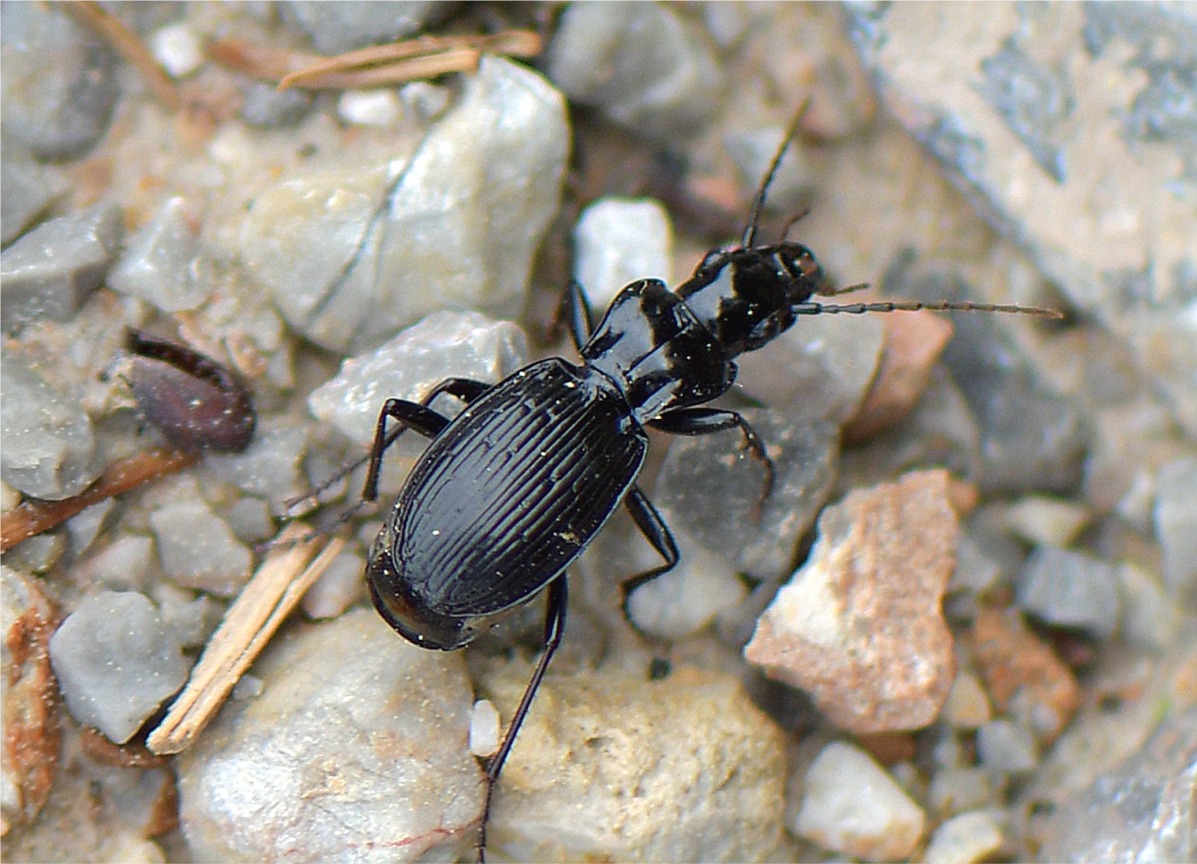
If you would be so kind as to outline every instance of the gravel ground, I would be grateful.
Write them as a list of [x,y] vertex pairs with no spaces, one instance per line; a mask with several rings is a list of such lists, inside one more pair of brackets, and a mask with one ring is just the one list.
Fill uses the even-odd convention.
[[[1197,861],[1197,410],[1197,14],[1186,4],[486,4],[280,2],[209,4],[3,4],[2,367],[3,854],[7,861],[472,860],[486,784],[478,755],[494,752],[493,709],[508,722],[531,674],[545,625],[539,597],[460,653],[419,651],[370,611],[362,570],[386,510],[355,508],[378,412],[385,398],[419,399],[448,375],[496,381],[541,357],[574,353],[550,323],[563,287],[576,276],[600,311],[628,281],[651,276],[677,286],[705,255],[740,238],[755,189],[800,105],[798,133],[772,184],[757,242],[773,242],[783,229],[816,252],[833,286],[870,285],[827,304],[887,298],[1048,306],[1065,315],[895,313],[811,316],[739,363],[738,385],[716,404],[740,411],[766,441],[775,470],[772,494],[737,430],[693,438],[654,433],[641,484],[678,540],[681,565],[620,603],[620,582],[660,561],[621,509],[571,572],[567,633],[502,775],[490,817],[490,860]],[[260,596],[262,556],[289,516],[345,541],[288,618],[249,670],[221,673],[229,702],[185,743],[166,748],[154,734],[234,600]],[[288,90],[274,85],[324,57],[427,35],[457,38],[377,67],[304,72]],[[403,440],[388,452],[381,497],[393,501],[424,442]],[[285,504],[319,486],[320,506]]]

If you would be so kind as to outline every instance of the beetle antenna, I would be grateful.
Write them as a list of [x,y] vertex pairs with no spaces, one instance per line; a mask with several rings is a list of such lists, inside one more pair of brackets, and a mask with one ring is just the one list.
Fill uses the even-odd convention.
[[811,208],[809,205],[804,207],[787,220],[780,235],[780,240],[784,242],[791,228],[798,222],[810,214]]
[[793,308],[794,314],[813,315],[827,313],[861,314],[876,312],[915,311],[926,309],[932,311],[969,311],[1007,313],[1038,315],[1058,319],[1066,317],[1059,310],[1037,307],[1003,304],[976,303],[964,301],[942,301],[930,302],[908,301],[878,301],[853,304],[826,304],[807,302],[796,304]]
[[851,293],[869,288],[869,283],[857,283],[841,287],[823,286],[815,292],[820,296],[836,296]]
[[802,102],[789,125],[785,133],[781,143],[757,191],[744,232],[741,243],[741,248],[752,248],[758,228],[758,224],[767,194],[768,189],[772,182],[775,174],[785,153],[796,134],[799,125],[809,105],[809,97]]

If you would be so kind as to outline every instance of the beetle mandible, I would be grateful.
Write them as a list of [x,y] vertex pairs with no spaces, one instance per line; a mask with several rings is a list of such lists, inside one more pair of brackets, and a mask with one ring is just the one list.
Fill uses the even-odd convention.
[[[368,554],[367,575],[373,604],[388,624],[419,647],[452,651],[468,644],[496,617],[548,590],[542,654],[498,750],[486,765],[487,787],[479,840],[481,858],[493,789],[538,687],[563,634],[567,602],[566,572],[622,503],[664,563],[622,582],[624,608],[633,589],[673,569],[680,557],[668,527],[636,482],[649,445],[646,428],[694,436],[738,427],[750,453],[766,467],[765,497],[772,484],[773,468],[762,441],[739,413],[705,406],[734,384],[737,354],[761,348],[804,315],[928,309],[1052,313],[1038,308],[969,303],[885,301],[839,305],[811,301],[812,295],[842,293],[827,287],[822,268],[808,247],[784,239],[774,245],[755,245],[758,223],[769,185],[803,115],[798,111],[759,186],[739,246],[708,252],[689,278],[672,291],[659,279],[641,279],[622,288],[595,329],[581,285],[570,283],[561,308],[582,363],[543,359],[494,384],[459,377],[442,381],[419,402],[389,398],[378,415],[363,498],[375,500],[384,450],[408,428],[432,440],[408,477]],[[429,406],[443,392],[466,403],[452,420]]]

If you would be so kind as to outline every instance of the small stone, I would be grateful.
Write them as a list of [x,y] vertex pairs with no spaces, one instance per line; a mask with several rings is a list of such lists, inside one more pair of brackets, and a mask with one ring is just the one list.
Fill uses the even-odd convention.
[[316,51],[323,54],[336,54],[373,44],[395,41],[405,36],[419,32],[444,14],[443,4],[426,0],[407,0],[380,2],[358,2],[331,6],[321,0],[291,0],[279,5],[283,15],[298,24],[311,38]]
[[1080,531],[1092,518],[1090,511],[1084,504],[1045,496],[1031,495],[1013,503],[1006,512],[1006,519],[1012,531],[1020,537],[1035,545],[1063,547],[1070,545]]
[[999,711],[1012,713],[1027,723],[1045,745],[1054,740],[1071,719],[1080,701],[1079,687],[1070,669],[1057,658],[1053,651],[1028,628],[1018,610],[1001,610],[982,606],[973,622],[972,643],[974,657],[993,701]]
[[167,577],[179,585],[227,597],[236,593],[249,578],[253,557],[249,549],[237,539],[227,525],[200,497],[188,497],[182,500],[173,501],[157,508],[148,517],[155,534],[163,568]]
[[1018,578],[1017,599],[1021,608],[1046,623],[1055,626],[1076,628],[1101,638],[1108,638],[1117,630],[1120,612],[1117,571],[1112,565],[1084,554],[1042,545],[1031,554]]
[[1027,727],[1021,723],[1004,718],[997,718],[978,728],[976,741],[979,761],[988,771],[1001,774],[1022,774],[1032,771],[1039,762],[1038,749],[1035,738]]
[[[527,365],[530,356],[524,331],[511,322],[494,320],[478,312],[436,312],[372,351],[344,361],[337,375],[314,391],[307,400],[312,414],[322,421],[333,424],[346,436],[361,445],[369,445],[373,440],[380,409],[388,398],[420,399],[447,377],[463,377],[495,383]],[[433,405],[439,411],[452,402],[446,395]]]
[[669,215],[658,201],[647,199],[637,200],[606,197],[591,203],[582,213],[574,229],[575,277],[582,286],[593,310],[606,309],[624,286],[641,279],[655,278],[672,285],[673,236]]
[[927,864],[971,864],[986,860],[1001,848],[1003,839],[1000,825],[991,813],[983,810],[961,814],[943,823],[935,829],[922,859]]
[[210,264],[201,251],[197,235],[198,220],[183,198],[174,197],[167,200],[158,213],[128,239],[124,250],[108,277],[107,284],[115,290],[145,300],[164,312],[171,313],[198,308],[208,297],[213,286]]
[[182,648],[189,650],[203,647],[222,619],[225,606],[206,594],[199,595],[166,582],[159,582],[152,587],[153,599],[158,605],[163,622],[174,634]]
[[371,90],[348,90],[342,93],[337,103],[338,115],[346,124],[384,128],[397,126],[402,114],[402,107],[396,92],[390,89],[375,89]]
[[136,592],[104,592],[85,599],[50,638],[50,657],[68,709],[79,723],[95,727],[116,744],[126,743],[169,696],[176,692],[186,680],[191,668],[171,630],[166,627],[151,600]]
[[204,52],[199,36],[191,27],[184,23],[178,23],[163,27],[154,32],[148,40],[148,45],[152,53],[168,74],[175,78],[185,77],[198,69],[204,61]]
[[97,586],[116,591],[146,591],[156,573],[153,539],[144,535],[126,534],[115,539],[110,543],[94,551],[78,563],[74,576],[80,584]]
[[246,83],[242,92],[242,104],[240,108],[240,115],[247,124],[268,128],[295,125],[310,110],[314,102],[313,96],[308,92],[293,87],[279,92],[276,87],[265,83],[255,81]]
[[0,77],[3,105],[3,133],[6,147],[15,142],[41,160],[65,160],[83,157],[106,131],[119,94],[118,59],[110,47],[58,9],[31,4],[3,4],[0,28],[4,55],[4,75]]
[[641,135],[663,141],[697,132],[713,115],[722,85],[719,63],[706,39],[667,6],[629,2],[617,2],[600,5],[582,4],[565,9],[548,49],[547,74],[574,101],[598,106],[611,120]]
[[825,420],[840,426],[856,412],[876,371],[882,352],[883,316],[852,316],[846,321],[835,315],[805,316],[800,325],[790,328],[762,350],[741,354],[735,361],[739,369],[736,382],[754,398],[782,413],[793,422]]
[[803,800],[795,823],[791,828],[799,835],[832,851],[870,861],[902,860],[911,855],[922,837],[925,823],[925,813],[880,766],[862,750],[844,742],[832,742],[822,749],[806,773]]
[[952,727],[960,729],[975,729],[991,719],[992,713],[988,697],[977,678],[969,672],[960,671],[954,681],[944,708],[944,718]]
[[849,444],[865,441],[906,418],[919,402],[930,380],[931,370],[951,337],[953,327],[948,319],[925,310],[919,312],[883,316],[883,349],[878,367],[863,401],[844,427],[844,441]]
[[471,694],[462,654],[420,650],[397,635],[372,611],[358,610],[328,623],[290,628],[270,645],[252,669],[265,682],[258,697],[229,703],[193,746],[178,758],[181,827],[191,857],[200,860],[351,860],[362,862],[453,860],[472,855],[484,796],[483,772],[467,748]]
[[109,498],[88,507],[66,521],[66,525],[70,542],[71,555],[77,558],[88,552],[97,537],[106,525],[116,506],[115,501]]
[[119,207],[113,204],[98,204],[86,210],[49,220],[26,234],[0,253],[0,289],[3,299],[0,316],[5,331],[10,332],[23,324],[42,319],[68,321],[91,293],[100,286],[109,265],[117,253],[123,229]]
[[0,426],[4,443],[0,453],[0,470],[6,483],[32,497],[53,500],[68,498],[82,491],[100,474],[95,458],[96,444],[90,419],[78,402],[57,391],[19,357],[5,351],[0,368],[0,388],[4,397],[0,404]]
[[55,620],[55,611],[36,580],[5,565],[0,568],[0,667],[4,685],[1,700],[4,733],[0,759],[2,834],[13,826],[34,821],[50,794],[58,763],[60,738],[56,693],[57,687],[51,668],[48,646]]
[[762,439],[776,470],[772,494],[761,503],[766,477],[764,466],[747,451],[741,431],[734,429],[711,435],[673,437],[651,499],[667,523],[689,535],[709,553],[719,557],[736,572],[747,573],[758,579],[779,580],[790,572],[795,549],[830,493],[835,474],[838,432],[834,425],[823,421],[788,423],[769,410],[751,409],[740,412]]
[[10,152],[13,148],[6,147],[0,162],[0,185],[4,193],[0,201],[0,243],[7,246],[43,215],[53,203],[65,194],[67,187],[65,179],[55,170],[39,164],[28,156],[16,155]]
[[1161,651],[1172,645],[1177,634],[1181,618],[1180,609],[1169,598],[1158,578],[1152,574],[1133,564],[1127,563],[1118,568],[1119,589],[1123,613],[1121,634],[1128,642],[1156,651]]
[[977,767],[956,766],[939,768],[932,776],[926,798],[929,808],[937,814],[944,815],[958,813],[980,807],[998,804],[997,794],[998,785],[993,774],[983,768]]
[[301,601],[303,611],[310,619],[338,618],[351,605],[364,597],[364,584],[365,561],[359,553],[342,552],[331,562],[326,570],[308,590]]
[[1197,599],[1197,508],[1193,505],[1197,492],[1197,458],[1187,458],[1171,462],[1162,467],[1158,473],[1156,501],[1154,512],[1155,531],[1163,552],[1163,567],[1165,583],[1173,597],[1185,600]]
[[[724,134],[725,149],[735,164],[742,184],[749,189],[755,190],[782,144],[786,129],[780,126],[745,129],[734,127]],[[778,166],[769,187],[765,207],[770,212],[784,214],[787,218],[800,211],[809,201],[814,177],[811,165],[799,145],[791,143]]]
[[406,165],[399,161],[298,174],[256,196],[240,235],[241,256],[251,274],[268,289],[284,318],[307,338],[333,351],[358,352],[373,348],[430,313],[452,307],[514,312],[526,289],[534,255],[558,203],[568,150],[568,125],[562,96],[534,71],[497,57],[484,57],[476,74],[467,77],[456,106],[431,128]]
[[219,478],[233,485],[247,494],[257,496],[269,501],[280,502],[306,491],[307,485],[303,475],[303,458],[308,446],[308,429],[280,415],[259,420],[251,444],[241,453],[209,453],[205,455],[204,464]]
[[496,754],[500,746],[500,718],[497,709],[490,700],[480,699],[474,703],[470,718],[469,748],[472,755],[482,758],[488,758]]
[[917,729],[932,723],[946,699],[955,674],[952,637],[942,616],[942,597],[953,568],[958,522],[947,500],[947,472],[938,470],[910,473],[897,483],[849,493],[840,504],[827,508],[819,519],[819,537],[810,557],[764,613],[743,655],[772,677],[810,691],[820,709],[838,726],[860,733]]
[[[750,700],[737,680],[726,675],[682,667],[655,681],[609,669],[545,678],[507,762],[495,794],[488,842],[496,857],[534,861],[573,860],[717,861],[775,860],[783,836],[784,740],[779,730]],[[532,671],[524,663],[496,666],[484,679],[484,689],[510,718]]]

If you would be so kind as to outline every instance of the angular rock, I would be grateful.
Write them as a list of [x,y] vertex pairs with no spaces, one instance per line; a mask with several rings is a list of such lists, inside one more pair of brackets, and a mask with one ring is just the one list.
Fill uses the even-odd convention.
[[942,597],[954,568],[958,524],[947,498],[948,473],[939,470],[910,473],[897,483],[851,492],[841,503],[825,510],[819,521],[819,536],[810,558],[779,593],[758,623],[757,630],[743,654],[772,677],[809,691],[819,707],[835,724],[858,733],[916,729],[932,723],[947,697],[955,672],[952,637],[942,616]]
[[1197,601],[1197,508],[1193,505],[1197,494],[1197,458],[1175,460],[1162,467],[1157,478],[1157,496],[1153,514],[1156,534],[1163,551],[1163,571],[1165,582],[1173,596],[1189,601]]
[[1003,840],[1000,822],[988,811],[973,811],[958,815],[940,824],[933,832],[922,859],[928,864],[969,864],[986,860],[1001,848]]
[[167,577],[179,585],[205,591],[226,597],[232,596],[249,579],[253,558],[249,549],[237,539],[227,525],[196,493],[156,508],[148,517],[156,538],[163,569]]
[[925,824],[925,814],[887,772],[862,750],[846,742],[832,742],[822,749],[810,766],[805,776],[802,804],[793,829],[797,834],[835,852],[870,861],[902,860],[912,854],[921,839]]
[[1018,579],[1017,596],[1019,606],[1042,621],[1055,626],[1077,628],[1100,638],[1108,638],[1118,629],[1121,603],[1117,569],[1106,562],[1075,552],[1042,545],[1028,558]]
[[593,202],[583,211],[574,228],[575,277],[584,289],[593,310],[605,310],[624,286],[641,279],[657,278],[672,286],[673,239],[670,218],[661,203],[651,199],[627,199],[608,197]]
[[[495,794],[488,842],[496,855],[516,860],[738,861],[775,860],[783,836],[784,741],[779,730],[753,705],[737,681],[725,675],[685,668],[654,682],[611,670],[545,678],[505,767]],[[526,664],[513,664],[488,675],[484,682],[505,718],[509,719],[531,673]]]
[[167,200],[158,213],[127,240],[126,247],[110,273],[107,282],[112,289],[146,300],[166,313],[195,309],[206,300],[213,286],[209,262],[201,253],[197,235],[198,219],[189,211],[183,198],[175,197]]
[[335,351],[358,352],[377,346],[427,314],[450,307],[512,309],[526,288],[534,253],[557,206],[565,169],[569,135],[563,99],[538,73],[496,57],[486,57],[475,75],[468,76],[456,107],[432,128],[407,164],[393,163],[297,176],[257,196],[241,232],[241,256],[251,273],[268,288],[284,318],[307,338]]
[[151,600],[136,592],[104,592],[85,599],[50,638],[50,658],[69,711],[79,723],[97,728],[114,743],[121,744],[129,740],[162,703],[183,685],[191,667],[172,631],[166,627]]
[[0,243],[6,246],[18,237],[54,203],[66,190],[66,181],[58,172],[40,165],[28,156],[12,155],[7,148],[0,162],[0,187],[5,192],[0,201]]
[[394,862],[422,859],[449,860],[473,855],[484,792],[482,771],[467,749],[471,693],[461,654],[419,650],[392,631],[372,611],[358,610],[329,623],[291,629],[262,655],[252,670],[265,683],[259,697],[229,703],[193,747],[178,758],[181,826],[192,856],[205,860]]
[[99,475],[99,466],[95,464],[95,439],[90,419],[79,404],[53,388],[20,358],[5,352],[0,368],[0,389],[4,393],[0,405],[0,421],[4,445],[0,452],[0,469],[4,482],[31,497],[54,500],[63,499],[79,493]]
[[331,5],[310,0],[292,0],[279,5],[283,15],[297,23],[312,39],[313,46],[321,54],[336,54],[373,44],[394,41],[420,31],[445,12],[444,4],[422,0],[407,0],[380,2],[359,2]]

